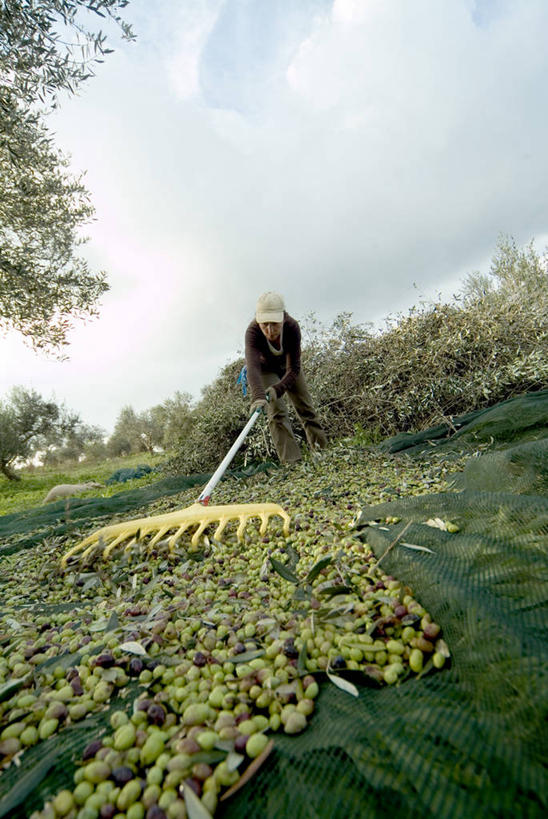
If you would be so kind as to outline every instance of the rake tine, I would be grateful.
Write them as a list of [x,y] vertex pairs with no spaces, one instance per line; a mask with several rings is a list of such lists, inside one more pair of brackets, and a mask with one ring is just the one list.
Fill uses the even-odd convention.
[[206,528],[210,523],[211,521],[207,520],[201,522],[198,528],[192,537],[191,542],[192,546],[196,546],[198,542],[200,536]]
[[110,555],[116,546],[121,542],[127,538],[127,533],[122,533],[117,537],[104,549],[103,553],[103,557],[106,558]]
[[243,514],[238,517],[240,522],[237,531],[237,536],[238,542],[242,540],[245,527],[250,516],[246,515],[247,514]]
[[176,543],[180,536],[188,529],[191,524],[191,521],[185,521],[179,528],[175,533],[169,540],[169,548],[172,552],[174,550]]
[[138,542],[136,537],[135,537],[127,543],[124,547],[124,551],[126,552],[130,551],[133,546],[137,544],[137,542]]
[[163,526],[165,527],[161,528],[148,545],[148,546],[152,548],[166,533],[169,529],[171,527],[167,526]]
[[228,516],[225,516],[220,518],[219,524],[213,536],[215,539],[219,540],[230,519]]

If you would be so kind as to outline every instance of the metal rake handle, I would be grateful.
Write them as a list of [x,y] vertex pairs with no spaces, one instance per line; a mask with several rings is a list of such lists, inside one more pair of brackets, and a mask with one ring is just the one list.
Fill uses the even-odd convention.
[[208,504],[213,490],[221,478],[261,413],[260,407],[251,415],[244,428],[219,466],[197,499],[197,503],[204,505]]

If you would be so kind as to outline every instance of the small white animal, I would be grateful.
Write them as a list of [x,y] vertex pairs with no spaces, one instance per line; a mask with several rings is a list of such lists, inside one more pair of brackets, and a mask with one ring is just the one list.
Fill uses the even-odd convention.
[[44,503],[52,502],[63,498],[67,498],[71,496],[93,488],[101,488],[103,484],[93,481],[83,483],[81,484],[64,484],[55,486],[49,491],[44,500]]

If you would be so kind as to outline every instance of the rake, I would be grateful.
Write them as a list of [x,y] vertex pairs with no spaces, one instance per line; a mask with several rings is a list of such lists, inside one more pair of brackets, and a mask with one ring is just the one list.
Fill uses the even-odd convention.
[[218,483],[261,413],[262,409],[257,409],[250,417],[246,425],[194,504],[187,508],[160,515],[132,520],[106,526],[96,531],[70,549],[61,560],[61,564],[64,569],[69,560],[74,557],[84,560],[99,546],[103,546],[103,558],[107,559],[116,547],[123,544],[126,551],[149,535],[153,535],[146,547],[151,549],[171,532],[173,533],[168,540],[168,547],[171,553],[182,534],[192,526],[198,526],[191,537],[191,545],[196,547],[202,534],[208,526],[219,521],[213,537],[219,540],[229,521],[238,520],[237,537],[241,542],[247,522],[254,517],[261,520],[260,535],[265,534],[271,516],[280,516],[284,523],[283,530],[286,537],[289,533],[290,516],[276,503],[237,504],[208,506],[212,491]]

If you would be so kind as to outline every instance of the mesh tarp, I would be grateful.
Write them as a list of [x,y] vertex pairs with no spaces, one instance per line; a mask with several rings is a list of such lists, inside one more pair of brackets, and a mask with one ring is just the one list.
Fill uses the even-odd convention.
[[[386,817],[394,812],[400,817],[542,817],[548,809],[548,502],[547,498],[465,492],[410,498],[364,509],[357,527],[385,565],[385,571],[406,580],[441,627],[452,652],[452,667],[440,673],[406,681],[396,688],[361,688],[357,701],[326,685],[320,696],[316,716],[299,742],[277,738],[276,753],[254,783],[253,794],[244,792],[221,815],[229,817],[248,815],[316,817]],[[423,523],[434,516],[458,522],[462,531],[451,534]],[[382,521],[388,516],[402,516],[398,524],[383,528],[366,525],[368,521]],[[392,543],[405,531],[403,542],[432,550],[426,551]]]
[[419,453],[429,449],[442,447],[445,451],[466,449],[473,450],[483,444],[507,447],[513,442],[523,443],[528,440],[539,440],[548,436],[548,389],[511,398],[494,406],[450,418],[444,423],[419,432],[404,432],[383,441],[379,446],[380,450],[389,453],[405,452],[407,454]]

